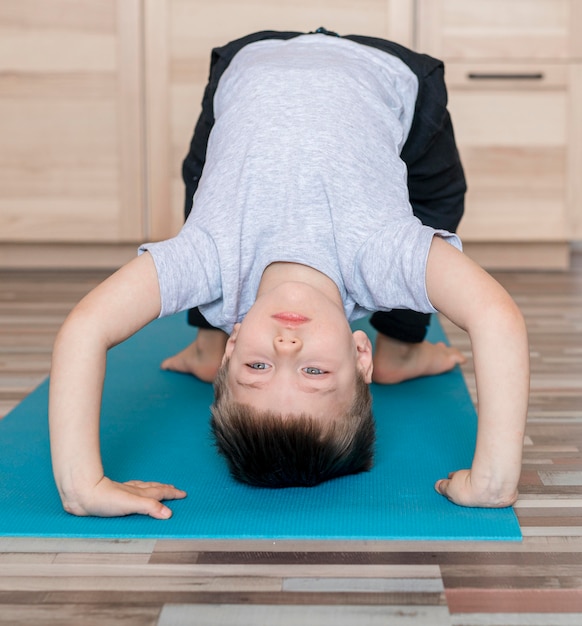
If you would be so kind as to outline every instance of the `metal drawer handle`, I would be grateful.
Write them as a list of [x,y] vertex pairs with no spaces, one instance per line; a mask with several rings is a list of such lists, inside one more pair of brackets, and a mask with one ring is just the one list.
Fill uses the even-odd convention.
[[530,73],[474,73],[472,72],[467,74],[467,77],[472,80],[541,80],[544,78],[544,74],[540,72]]

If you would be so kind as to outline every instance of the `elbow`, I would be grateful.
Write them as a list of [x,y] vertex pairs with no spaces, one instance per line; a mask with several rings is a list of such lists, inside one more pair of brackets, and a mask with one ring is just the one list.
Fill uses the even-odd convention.
[[[484,298],[472,311],[466,329],[469,333],[474,349],[490,351],[494,347],[500,354],[510,350],[524,362],[529,361],[529,345],[527,328],[525,318],[517,304],[503,289],[485,300]],[[489,358],[495,358],[492,354]]]
[[525,319],[523,314],[516,302],[508,295],[507,295],[504,303],[502,303],[499,313],[500,317],[499,324],[509,333],[515,336],[522,336],[527,339],[527,328]]
[[56,336],[53,346],[53,355],[62,350],[72,348],[76,346],[80,347],[96,341],[102,347],[107,349],[108,347],[105,337],[100,337],[100,329],[101,325],[93,312],[81,302],[71,311],[63,323]]
[[527,335],[527,331],[525,319],[518,305],[509,294],[500,285],[497,293],[489,294],[488,298],[481,301],[480,305],[472,317],[477,318],[472,321],[478,325],[485,323],[491,328],[495,328],[498,332],[505,333],[516,336]]

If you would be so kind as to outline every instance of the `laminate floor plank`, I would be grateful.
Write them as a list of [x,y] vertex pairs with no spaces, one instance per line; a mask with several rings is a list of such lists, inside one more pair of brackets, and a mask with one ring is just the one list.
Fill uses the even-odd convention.
[[452,626],[580,626],[580,616],[577,612],[568,614],[564,613],[554,614],[545,613],[535,614],[536,613],[504,614],[477,613],[475,614],[455,614],[451,616]]
[[27,606],[20,604],[2,604],[0,612],[0,624],[10,626],[26,626],[33,624],[44,626],[108,626],[156,626],[161,612],[161,607],[121,607],[117,605],[111,606],[104,604],[93,605],[73,604],[34,604]]
[[[35,567],[35,577],[54,581],[64,577],[76,577],[80,581],[90,576],[99,578],[106,581],[114,577],[131,579],[144,578],[212,578],[225,577],[282,578],[286,577],[341,578],[360,578],[389,579],[400,578],[431,579],[440,578],[440,570],[438,565],[380,564],[350,564],[347,568],[345,564],[338,565],[322,564],[298,564],[248,563],[240,565],[235,563],[207,564],[143,564],[125,563],[121,557],[118,562],[109,561],[104,563],[102,559],[87,558],[84,562],[74,562],[70,563],[55,559],[50,563],[37,563]],[[17,563],[4,563],[0,575],[0,590],[5,585],[12,585],[16,579],[27,579],[30,574],[30,568],[27,564]]]
[[157,540],[117,539],[98,539],[23,537],[0,537],[0,553],[81,553],[91,554],[116,553],[140,553],[151,555]]
[[170,605],[165,605],[157,626],[189,626],[193,624],[200,626],[296,626],[298,624],[308,624],[312,626],[353,626],[359,624],[370,626],[385,626],[389,624],[396,626],[450,626],[451,622],[448,612],[445,607],[419,607],[395,606],[390,609],[386,607],[362,606],[278,606],[275,612],[270,605],[241,606],[237,605]]

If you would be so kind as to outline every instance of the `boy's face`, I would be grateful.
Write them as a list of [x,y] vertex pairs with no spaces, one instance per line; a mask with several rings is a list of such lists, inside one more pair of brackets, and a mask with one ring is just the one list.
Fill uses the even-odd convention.
[[368,337],[361,330],[352,333],[342,308],[306,283],[287,282],[259,296],[242,323],[236,325],[226,347],[225,358],[230,359],[228,374],[228,387],[234,401],[251,405],[257,409],[296,414],[304,413],[332,418],[351,405],[355,388],[356,371],[360,370],[367,383],[371,382],[372,364],[372,349]]

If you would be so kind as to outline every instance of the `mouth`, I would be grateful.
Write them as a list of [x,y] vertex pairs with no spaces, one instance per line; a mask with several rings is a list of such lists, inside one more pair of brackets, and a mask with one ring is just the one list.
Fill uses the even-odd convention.
[[310,318],[300,314],[291,312],[283,312],[270,316],[275,320],[289,324],[300,325],[309,322]]

